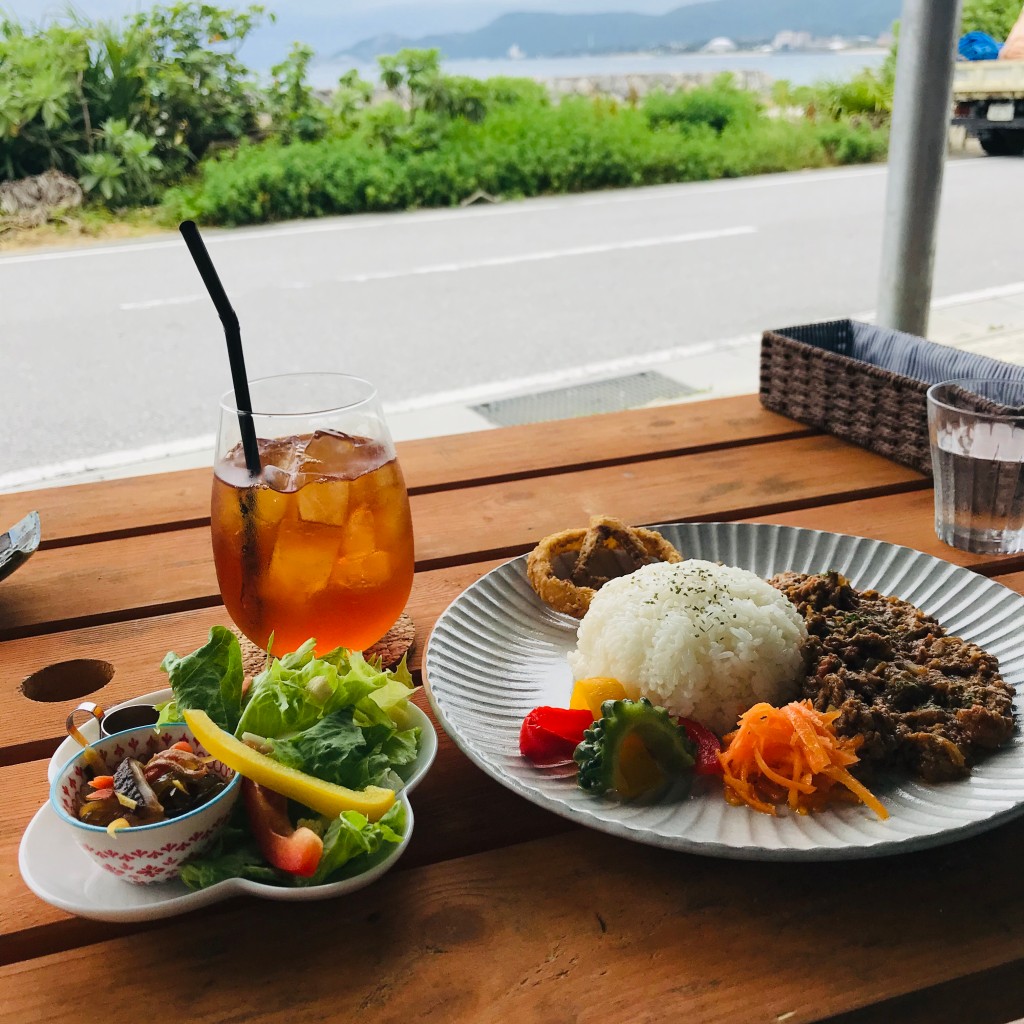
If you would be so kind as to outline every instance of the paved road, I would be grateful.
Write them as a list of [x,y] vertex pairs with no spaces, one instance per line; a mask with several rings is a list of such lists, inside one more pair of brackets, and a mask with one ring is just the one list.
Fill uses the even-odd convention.
[[[241,320],[251,377],[312,367],[345,370],[377,380],[386,403],[400,403],[466,388],[501,391],[503,382],[564,372],[566,368],[752,333],[768,327],[864,312],[876,303],[886,168],[876,166],[525,201],[496,207],[343,218],[208,234],[209,247]],[[6,364],[0,397],[0,430],[6,439],[0,473],[210,434],[215,428],[217,397],[230,383],[220,327],[179,238],[174,236],[136,243],[0,257],[0,336]],[[1018,159],[953,160],[946,171],[935,295],[941,297],[1024,280],[1024,203],[1019,202],[1022,164]]]

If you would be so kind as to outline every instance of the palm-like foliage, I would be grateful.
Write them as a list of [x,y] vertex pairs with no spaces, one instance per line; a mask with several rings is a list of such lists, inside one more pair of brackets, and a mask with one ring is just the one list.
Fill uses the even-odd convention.
[[157,185],[177,179],[198,160],[213,142],[237,140],[255,129],[261,98],[251,75],[237,57],[237,48],[264,15],[262,6],[233,11],[206,4],[178,3],[139,13],[121,23],[93,22],[75,14],[41,27],[26,27],[11,18],[0,21],[0,177],[17,178],[56,168],[81,175],[83,187],[110,202],[146,202],[155,197]]

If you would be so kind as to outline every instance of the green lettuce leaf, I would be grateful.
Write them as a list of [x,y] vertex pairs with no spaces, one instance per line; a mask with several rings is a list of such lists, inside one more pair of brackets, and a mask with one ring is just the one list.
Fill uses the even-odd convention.
[[296,879],[294,884],[303,886],[316,885],[361,873],[369,868],[386,844],[397,844],[401,841],[406,829],[406,815],[404,803],[398,802],[376,823],[369,822],[365,816],[354,811],[343,812],[339,817],[331,820],[323,835],[324,849],[316,874],[307,879]]
[[400,666],[401,672],[388,673],[366,661],[361,654],[340,648],[321,658],[314,658],[310,641],[293,654],[272,661],[268,668],[254,680],[244,709],[235,731],[239,737],[247,733],[267,738],[288,737],[308,729],[318,721],[341,709],[355,705],[376,691],[386,689],[385,701],[389,710],[403,708],[411,692],[412,680],[404,666]]
[[155,705],[158,712],[158,718],[155,727],[158,732],[161,726],[180,723],[184,720],[182,715],[178,709],[177,702],[173,699],[162,704]]
[[167,673],[174,696],[173,708],[166,704],[161,711],[161,721],[178,721],[182,711],[189,709],[205,710],[217,725],[229,732],[234,732],[241,713],[243,674],[240,644],[234,633],[224,627],[213,626],[207,644],[185,657],[179,657],[172,652],[168,653],[161,664],[161,669]]
[[397,768],[409,766],[414,763],[419,753],[421,731],[419,727],[415,727],[408,729],[394,732],[381,744],[380,752],[387,760],[391,768]]
[[397,731],[392,721],[357,724],[355,709],[343,708],[319,721],[309,728],[289,738],[268,740],[272,756],[279,762],[329,782],[355,789],[362,789],[369,785],[383,785],[390,770],[414,762],[418,752],[419,728]]

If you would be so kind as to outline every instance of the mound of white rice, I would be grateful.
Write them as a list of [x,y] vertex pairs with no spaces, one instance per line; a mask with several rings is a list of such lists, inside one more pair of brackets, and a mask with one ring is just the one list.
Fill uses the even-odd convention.
[[644,696],[673,714],[695,719],[721,735],[735,727],[738,716],[756,702],[765,701],[778,706],[797,698],[803,663],[802,644],[808,635],[802,616],[784,595],[751,571],[698,560],[675,563],[654,563],[605,584],[597,593],[579,626],[577,650],[568,656],[576,680],[601,675],[618,679],[632,696]]

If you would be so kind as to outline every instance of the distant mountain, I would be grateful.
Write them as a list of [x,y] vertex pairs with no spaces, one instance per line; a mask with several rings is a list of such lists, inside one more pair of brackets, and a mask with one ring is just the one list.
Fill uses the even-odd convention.
[[411,38],[388,34],[365,39],[340,54],[366,60],[408,46],[440,49],[446,59],[505,57],[513,45],[529,57],[541,57],[645,50],[667,47],[694,48],[717,36],[726,36],[743,45],[767,41],[783,30],[805,31],[817,36],[875,36],[888,29],[901,12],[901,0],[710,0],[677,8],[661,16],[629,13],[571,14],[513,13],[502,15],[476,31],[428,35]]

